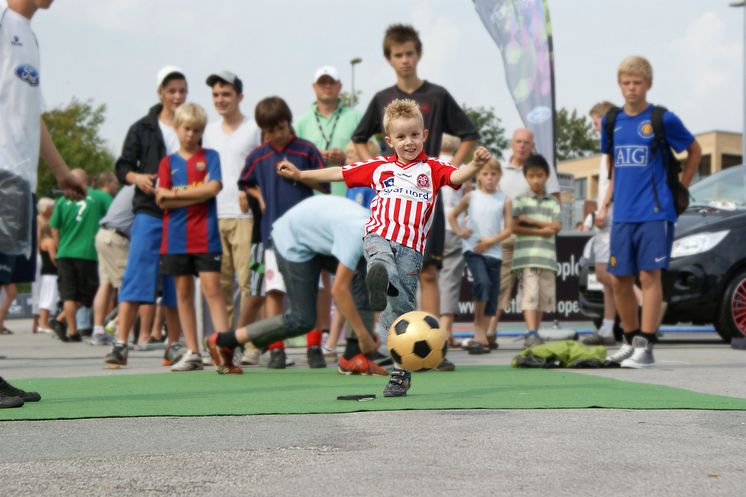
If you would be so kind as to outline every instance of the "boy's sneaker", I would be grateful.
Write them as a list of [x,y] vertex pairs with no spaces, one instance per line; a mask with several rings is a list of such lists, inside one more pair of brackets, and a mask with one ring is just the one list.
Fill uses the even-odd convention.
[[21,398],[12,396],[5,396],[0,393],[0,409],[5,408],[12,408],[24,406],[24,402]]
[[338,360],[338,354],[335,348],[328,348],[324,345],[321,346],[322,350],[324,359],[329,362],[337,362]]
[[275,369],[285,369],[287,366],[286,360],[287,360],[286,354],[284,348],[278,348],[270,351],[270,357],[266,368]]
[[455,364],[446,358],[443,358],[443,359],[440,364],[436,367],[436,370],[442,372],[450,372],[455,371],[456,367]]
[[179,372],[186,371],[203,370],[204,366],[202,361],[202,357],[200,354],[191,352],[190,350],[187,350],[180,360],[171,367],[171,372]]
[[219,374],[242,374],[243,372],[241,367],[234,364],[234,349],[223,347],[218,347],[217,343],[218,333],[212,333],[206,341],[206,344],[216,369]]
[[241,360],[241,365],[258,365],[260,361],[261,351],[252,344],[248,343],[244,345],[244,351]]
[[66,342],[82,342],[82,337],[80,333],[74,333],[76,334],[68,335],[67,338]]
[[110,369],[115,369],[127,365],[127,361],[128,349],[126,344],[115,344],[110,353],[105,357],[104,361]]
[[176,342],[168,345],[165,349],[162,363],[163,366],[170,366],[177,363],[186,352],[185,346],[180,342]]
[[411,373],[402,369],[394,368],[390,374],[389,381],[383,392],[384,397],[399,397],[406,396],[407,392],[411,385]]
[[389,282],[388,273],[385,266],[381,263],[374,263],[367,272],[366,279],[366,284],[369,295],[369,299],[371,310],[376,311],[383,311],[387,305],[387,289]]
[[25,402],[37,402],[41,400],[40,394],[36,392],[28,392],[18,388],[14,387],[6,381],[2,380],[0,384],[0,396],[6,398],[11,397],[15,397],[20,399],[23,401],[21,405]]
[[608,355],[604,363],[604,367],[620,367],[621,363],[625,360],[632,356],[634,350],[633,346],[625,342],[623,342],[621,346],[614,354]]
[[643,336],[635,336],[632,342],[633,352],[631,356],[620,363],[621,368],[632,368],[636,369],[647,368],[655,366],[655,362],[652,351],[653,347],[651,343]]
[[66,324],[61,322],[56,319],[52,319],[53,330],[55,335],[60,341],[64,342],[68,341],[66,330]]
[[524,348],[529,348],[533,346],[542,344],[546,341],[539,336],[538,332],[531,332],[533,333],[528,333],[524,335]]
[[581,341],[582,345],[595,346],[601,345],[606,346],[611,346],[616,345],[616,337],[612,334],[607,336],[599,334],[598,331],[593,331],[592,335],[583,338]]
[[308,364],[309,368],[326,368],[327,366],[321,347],[317,345],[313,345],[307,349],[307,354]]
[[111,344],[114,340],[112,336],[106,333],[101,334],[93,334],[89,342],[93,346],[107,346]]
[[361,375],[388,376],[388,372],[383,368],[367,357],[364,354],[360,353],[348,360],[343,357],[343,356],[339,358],[338,371],[340,374],[351,375]]

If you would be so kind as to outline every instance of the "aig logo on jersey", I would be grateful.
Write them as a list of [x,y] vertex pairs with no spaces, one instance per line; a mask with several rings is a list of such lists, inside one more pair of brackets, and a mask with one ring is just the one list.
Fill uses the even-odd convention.
[[654,133],[651,121],[647,120],[641,122],[638,128],[638,133],[641,138],[645,139],[649,139],[653,137]]
[[649,150],[648,146],[615,146],[615,167],[644,167],[648,165],[648,156]]
[[39,86],[40,76],[38,70],[32,66],[27,64],[23,64],[18,66],[15,70],[15,74],[18,78],[27,83],[31,86],[35,87]]

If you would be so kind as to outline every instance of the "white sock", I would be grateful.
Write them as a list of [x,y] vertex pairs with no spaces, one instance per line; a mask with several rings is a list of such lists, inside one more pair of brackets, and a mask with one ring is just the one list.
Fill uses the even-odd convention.
[[612,336],[614,331],[615,319],[604,319],[601,327],[598,332],[600,336]]
[[106,334],[106,333],[103,326],[101,325],[95,325],[93,329],[93,334],[98,336]]

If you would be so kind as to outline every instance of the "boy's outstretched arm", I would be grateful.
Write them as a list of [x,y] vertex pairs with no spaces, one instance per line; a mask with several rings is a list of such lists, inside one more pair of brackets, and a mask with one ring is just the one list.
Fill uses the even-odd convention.
[[452,173],[450,178],[451,184],[460,185],[472,178],[484,165],[493,156],[485,147],[481,146],[477,148],[477,149],[471,162],[465,166],[461,167]]
[[289,179],[302,182],[311,188],[315,188],[323,183],[335,181],[343,181],[342,167],[338,166],[319,169],[307,170],[299,170],[295,165],[284,159],[278,166],[277,172],[282,176]]

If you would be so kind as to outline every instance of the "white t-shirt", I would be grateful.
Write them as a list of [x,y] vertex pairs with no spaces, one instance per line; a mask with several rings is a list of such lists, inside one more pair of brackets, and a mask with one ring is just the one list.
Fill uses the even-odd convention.
[[40,120],[44,107],[40,86],[40,58],[38,45],[30,24],[30,20],[10,9],[5,1],[0,0],[0,169],[10,171],[28,181],[32,192],[36,190],[37,182],[37,169],[40,151]]
[[179,151],[179,141],[175,131],[175,128],[169,125],[165,124],[159,120],[159,126],[164,139],[164,143],[166,148],[167,155],[170,155]]
[[217,204],[218,218],[226,219],[237,218],[251,218],[251,212],[245,214],[241,212],[238,201],[238,181],[246,159],[250,152],[260,144],[261,132],[252,119],[246,117],[239,127],[232,133],[228,134],[223,130],[222,121],[214,122],[207,125],[203,138],[203,146],[217,151],[220,157],[223,188],[217,197]]
[[597,210],[599,209],[604,199],[610,183],[608,175],[609,176],[607,155],[602,153],[599,168],[599,180],[598,187],[597,206]]

